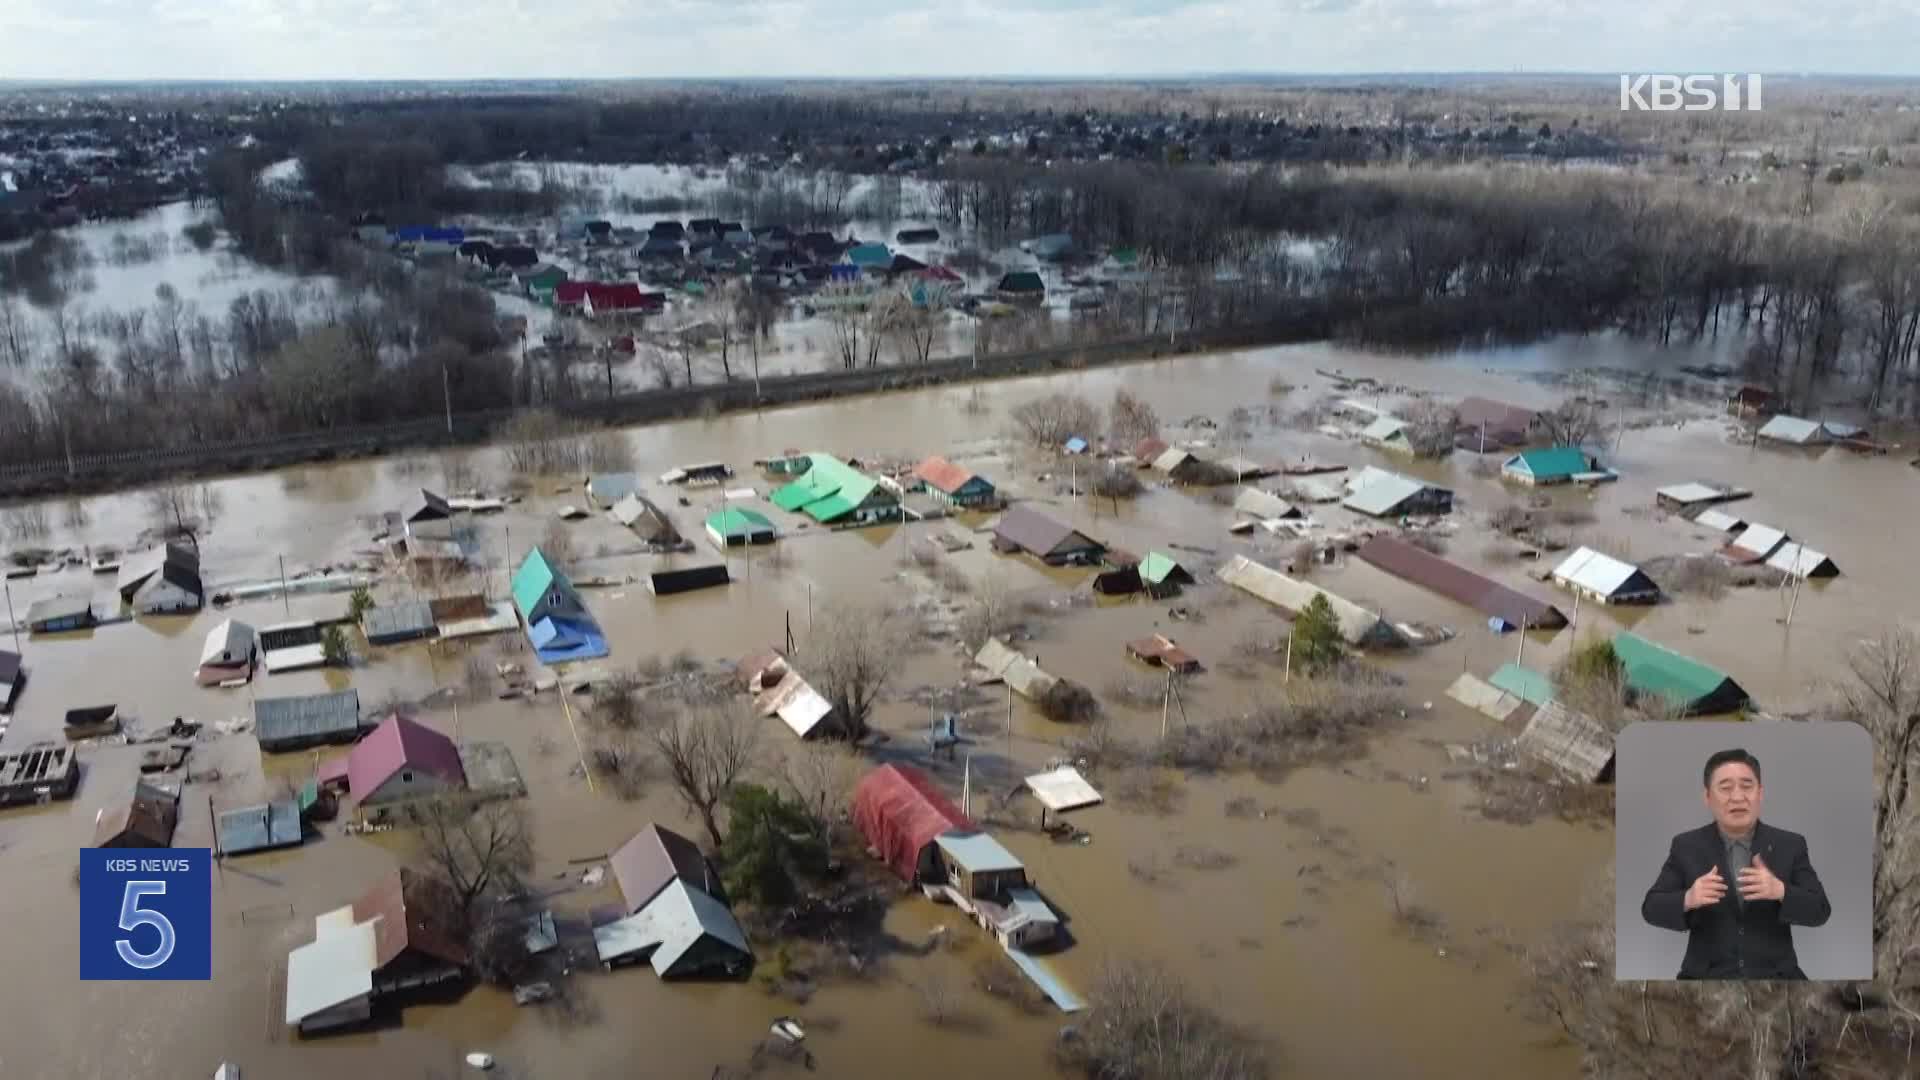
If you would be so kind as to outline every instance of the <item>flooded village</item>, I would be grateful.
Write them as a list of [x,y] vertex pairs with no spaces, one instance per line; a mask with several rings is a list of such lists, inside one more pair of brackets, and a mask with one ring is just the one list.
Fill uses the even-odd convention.
[[[71,746],[80,782],[5,813],[10,953],[52,971],[71,962],[72,852],[119,825],[143,791],[171,792],[153,843],[217,849],[215,980],[155,995],[133,984],[83,984],[69,997],[17,995],[10,1008],[10,1075],[190,1071],[231,1060],[271,1075],[450,1075],[475,1051],[520,1074],[628,1075],[637,1052],[667,1075],[770,1066],[768,1046],[799,1047],[831,1075],[902,1074],[941,1059],[1029,1075],[1049,1059],[1078,1007],[1113,962],[1148,958],[1197,986],[1306,1072],[1565,1071],[1568,1050],[1512,1014],[1520,976],[1508,946],[1567,917],[1607,878],[1609,817],[1559,812],[1554,788],[1599,780],[1572,753],[1529,756],[1523,736],[1547,703],[1500,674],[1509,665],[1544,672],[1583,641],[1630,634],[1726,675],[1744,694],[1726,707],[1793,712],[1832,676],[1847,646],[1902,602],[1900,503],[1869,496],[1909,477],[1901,457],[1754,440],[1762,420],[1728,414],[1726,386],[1702,379],[1639,405],[1615,382],[1594,462],[1531,453],[1531,420],[1636,360],[1630,347],[1579,343],[1410,361],[1315,345],[1196,356],[1053,377],[860,398],[623,430],[594,472],[526,473],[509,447],[290,469],[196,486],[194,548],[142,557],[134,540],[154,528],[152,498],[136,492],[88,499],[84,527],[58,528],[45,547],[73,556],[8,578],[22,668],[0,754]],[[883,690],[830,811],[882,912],[863,933],[758,937],[701,903],[752,976],[673,979],[599,962],[644,906],[621,853],[655,827],[694,854],[651,856],[686,902],[707,837],[664,773],[623,776],[599,714],[609,681],[714,681],[718,700],[761,726],[751,777],[777,791],[834,707],[804,682],[835,615],[892,611]],[[330,911],[356,912],[416,855],[407,825],[383,824],[360,758],[391,737],[405,765],[481,787],[467,761],[491,749],[530,825],[526,894],[551,921],[556,1002],[516,1006],[514,988],[483,983],[368,995],[367,1021],[337,1035],[302,1035],[292,981]],[[1391,699],[1359,751],[1270,770],[1154,755],[1153,746],[1230,723],[1289,691],[1288,628],[1316,590],[1332,597],[1342,633]],[[1627,606],[1621,584],[1569,557],[1589,552],[1658,587],[1662,562],[1715,554],[1768,527],[1782,541],[1729,562],[1775,561],[1786,542],[1821,552],[1819,575]],[[1381,420],[1464,399],[1513,403],[1500,450],[1476,453],[1487,424],[1460,425],[1453,454],[1420,460],[1394,449]],[[1066,396],[1106,404],[1121,390],[1161,418],[1154,433],[1119,445],[1099,407],[1094,428],[1037,446],[1017,421]],[[1006,910],[977,917],[912,885],[970,861],[1023,872]],[[287,846],[245,854],[225,834],[242,809],[285,805]],[[345,696],[335,736],[308,710],[305,739],[275,742],[277,701]],[[142,613],[140,561],[206,600],[196,613]],[[1030,952],[981,927],[1024,905],[1059,926]],[[337,629],[345,656],[275,642],[289,623]],[[1090,690],[1097,716],[1047,717],[1049,682]],[[118,732],[69,740],[74,711],[109,706]],[[1481,574],[1517,598],[1512,610],[1445,583]],[[1546,522],[1532,542],[1498,540],[1515,506]],[[57,597],[82,597],[90,626],[42,623]],[[76,1008],[141,1022],[76,1030],[59,1017]],[[1532,776],[1533,796],[1486,782],[1487,768]],[[1116,468],[1142,481],[1137,496],[1096,494]],[[1378,552],[1401,536],[1445,571]],[[1181,483],[1189,460],[1241,472]],[[1505,885],[1522,865],[1535,883],[1523,906]],[[1734,503],[1695,491],[1701,484],[1752,492]],[[92,564],[110,546],[126,553],[111,576]],[[892,800],[856,793],[891,775]],[[1513,472],[1566,469],[1565,484]],[[1386,1018],[1355,1039],[1352,1016]]]
[[[1618,1048],[1586,1027],[1612,984],[1613,738],[1633,721],[1844,719],[1876,693],[1890,715],[1920,697],[1895,663],[1920,583],[1908,569],[1920,277],[1863,256],[1822,277],[1782,207],[1856,225],[1855,190],[1897,190],[1896,154],[1798,171],[1755,136],[1707,163],[1554,96],[1469,111],[1446,95],[1245,90],[1239,105],[1078,90],[1044,113],[1005,87],[923,108],[792,96],[467,99],[380,92],[141,113],[99,136],[84,101],[0,113],[0,226],[0,361],[0,944],[23,978],[0,990],[0,1076],[850,1076],[1575,1076]],[[214,977],[168,984],[76,980],[79,848],[211,850]]]

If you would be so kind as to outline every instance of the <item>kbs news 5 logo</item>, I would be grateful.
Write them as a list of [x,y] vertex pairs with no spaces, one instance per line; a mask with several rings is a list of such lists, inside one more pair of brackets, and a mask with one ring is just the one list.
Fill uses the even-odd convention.
[[211,854],[209,849],[87,849],[80,849],[80,978],[84,981],[203,981],[211,978]]

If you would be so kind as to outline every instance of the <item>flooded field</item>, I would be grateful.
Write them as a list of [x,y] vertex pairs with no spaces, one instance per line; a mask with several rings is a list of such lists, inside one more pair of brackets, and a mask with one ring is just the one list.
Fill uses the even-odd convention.
[[[1268,781],[1242,774],[1185,777],[1165,806],[1108,789],[1109,804],[1075,814],[1092,843],[1058,846],[1033,827],[994,826],[1067,921],[1074,945],[1049,963],[1084,994],[1110,957],[1153,956],[1272,1044],[1285,1076],[1571,1076],[1573,1053],[1513,1010],[1519,978],[1504,943],[1531,940],[1574,912],[1612,865],[1610,829],[1545,820],[1521,826],[1487,821],[1443,747],[1492,734],[1493,725],[1443,696],[1452,678],[1512,659],[1519,641],[1489,634],[1478,614],[1354,560],[1314,570],[1312,580],[1398,620],[1448,625],[1457,637],[1380,663],[1400,678],[1409,716],[1363,760]],[[885,927],[899,943],[869,978],[832,980],[799,1007],[751,983],[663,984],[644,968],[576,977],[584,1007],[563,1017],[482,987],[449,1004],[411,1006],[398,1026],[303,1043],[280,1022],[286,951],[312,938],[312,916],[352,899],[406,851],[401,835],[325,836],[289,852],[229,860],[215,879],[214,981],[150,989],[76,981],[73,861],[99,810],[122,800],[135,774],[137,747],[90,746],[73,801],[0,813],[0,941],[16,969],[48,974],[0,988],[0,1076],[201,1076],[226,1059],[269,1078],[455,1077],[468,1050],[491,1052],[506,1076],[710,1076],[717,1065],[742,1066],[774,1016],[800,1015],[823,1076],[1042,1076],[1063,1015],[1024,1012],[973,989],[974,966],[999,950],[951,908],[908,897],[890,907]],[[1088,601],[1089,570],[1055,571],[989,551],[983,534],[946,559],[973,583],[1036,598],[1040,663],[1095,690],[1154,679],[1121,645],[1156,631],[1172,635],[1212,669],[1183,685],[1184,722],[1206,724],[1274,693],[1278,669],[1231,663],[1243,639],[1284,625],[1274,612],[1211,581],[1211,569],[1235,553],[1277,564],[1292,543],[1229,536],[1230,513],[1205,492],[1159,489],[1121,506],[1063,494],[1062,461],[1040,461],[1000,439],[1009,408],[1046,392],[1075,390],[1102,406],[1120,386],[1155,404],[1169,440],[1201,437],[1256,459],[1315,458],[1416,471],[1459,491],[1447,556],[1567,608],[1570,597],[1489,556],[1485,515],[1515,497],[1467,454],[1414,467],[1292,419],[1333,389],[1318,368],[1454,396],[1476,393],[1530,405],[1557,404],[1573,367],[1643,367],[1649,359],[1614,346],[1577,344],[1419,360],[1307,346],[1202,356],[984,386],[943,390],[860,398],[627,431],[635,467],[691,537],[712,493],[679,505],[650,479],[676,464],[720,459],[766,494],[751,461],[792,448],[873,459],[945,453],[1114,547],[1175,550],[1203,579],[1176,601]],[[1754,588],[1632,612],[1583,606],[1578,631],[1527,635],[1527,662],[1545,666],[1582,634],[1624,625],[1726,670],[1769,708],[1808,702],[1854,640],[1912,609],[1920,591],[1900,539],[1920,523],[1905,456],[1807,455],[1734,443],[1710,403],[1674,400],[1620,408],[1625,426],[1609,459],[1619,483],[1550,493],[1555,505],[1592,511],[1573,539],[1637,561],[1715,546],[1697,527],[1654,511],[1653,489],[1696,478],[1743,485],[1757,494],[1732,508],[1826,551],[1843,576],[1802,590],[1789,630],[1778,592]],[[530,659],[517,636],[370,650],[352,670],[259,676],[244,690],[197,689],[191,678],[205,632],[227,615],[266,625],[317,601],[298,597],[22,640],[30,679],[0,750],[56,735],[65,708],[114,701],[148,728],[180,716],[210,723],[251,715],[251,699],[354,685],[366,708],[465,686],[470,668]],[[977,518],[827,534],[769,510],[785,535],[775,547],[731,558],[732,586],[657,600],[639,583],[586,591],[620,667],[682,651],[715,665],[797,635],[842,594],[907,600],[937,591],[907,555],[917,535],[979,528]],[[348,561],[370,546],[374,516],[456,475],[497,491],[509,476],[498,449],[451,457],[363,462],[214,480],[202,562],[210,589]],[[536,832],[536,882],[557,909],[576,913],[615,894],[579,885],[580,869],[650,821],[696,830],[663,781],[623,803],[579,777],[571,723],[553,694],[502,702],[489,693],[436,700],[422,718],[449,733],[507,743],[526,780]],[[211,810],[247,804],[313,767],[310,754],[260,756],[250,735],[202,740],[188,765],[222,779],[188,785],[177,846],[209,844]],[[1010,733],[997,687],[970,708],[974,792],[1003,792],[1056,757],[1072,731],[1015,702]],[[908,692],[959,685],[966,665],[950,641],[905,650],[876,724],[890,736],[871,756],[922,763],[958,791],[961,763],[926,760],[927,711]],[[546,478],[508,512],[475,521],[476,579],[500,596],[508,563],[548,533],[557,506],[581,501],[578,478]],[[48,507],[52,547],[127,546],[155,521],[149,497],[132,492]],[[653,563],[623,531],[598,518],[567,527],[575,575],[640,575]],[[1395,921],[1379,876],[1388,862],[1441,922],[1437,936],[1412,937]],[[8,583],[14,610],[61,591],[111,592],[111,580],[73,569]],[[1158,699],[1142,707],[1105,703],[1119,734],[1150,739],[1163,723]],[[944,1024],[927,1020],[925,1002],[944,990],[953,998]],[[944,922],[957,948],[918,948]],[[1220,427],[1175,427],[1199,415]]]

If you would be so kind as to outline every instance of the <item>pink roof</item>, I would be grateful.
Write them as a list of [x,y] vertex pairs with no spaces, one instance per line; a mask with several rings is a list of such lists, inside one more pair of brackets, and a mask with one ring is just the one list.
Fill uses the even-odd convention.
[[350,756],[341,755],[330,758],[319,765],[316,774],[316,781],[323,785],[348,782]]
[[933,456],[919,463],[915,469],[915,475],[936,489],[950,495],[958,493],[974,476],[972,472],[939,456]]
[[396,713],[390,716],[351,749],[347,767],[349,790],[356,798],[364,798],[403,768],[422,770],[439,776],[456,786],[464,784],[464,772],[457,749],[447,736]]
[[576,304],[589,300],[597,311],[648,309],[664,306],[664,295],[643,292],[636,283],[563,282],[555,286],[555,303],[563,306]]

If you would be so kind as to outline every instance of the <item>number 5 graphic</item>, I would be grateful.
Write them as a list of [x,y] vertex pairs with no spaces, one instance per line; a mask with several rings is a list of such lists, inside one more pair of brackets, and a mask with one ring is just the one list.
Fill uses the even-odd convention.
[[147,896],[165,896],[166,881],[126,881],[124,888],[119,924],[120,929],[131,932],[144,925],[152,927],[159,932],[159,945],[151,952],[140,952],[134,947],[130,938],[115,939],[115,948],[121,960],[135,969],[145,971],[161,967],[171,958],[176,946],[176,932],[172,924],[162,912],[140,906],[140,900]]

